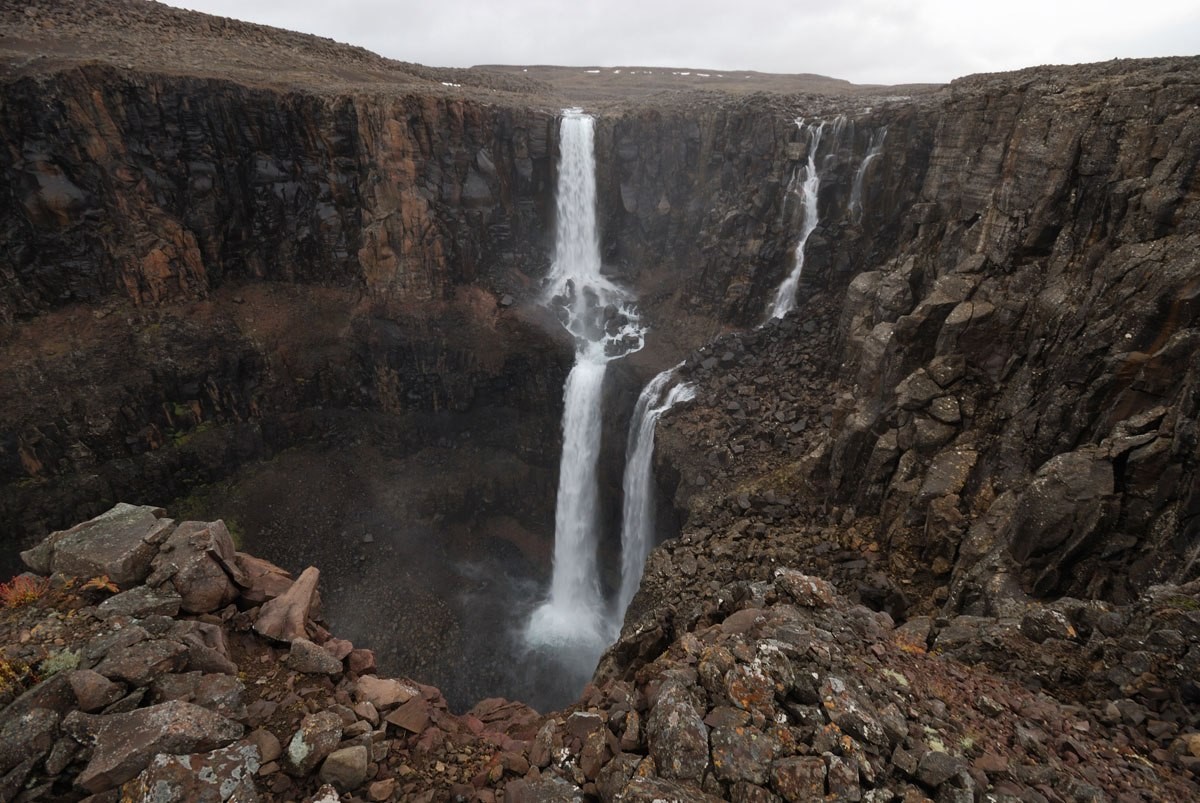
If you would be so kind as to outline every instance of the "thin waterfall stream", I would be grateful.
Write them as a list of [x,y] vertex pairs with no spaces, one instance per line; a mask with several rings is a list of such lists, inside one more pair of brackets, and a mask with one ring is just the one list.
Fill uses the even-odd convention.
[[820,177],[817,165],[817,155],[826,123],[822,121],[805,126],[803,119],[797,119],[796,124],[808,134],[809,141],[806,164],[800,189],[803,206],[803,219],[799,238],[794,251],[793,269],[779,287],[772,303],[769,318],[783,318],[795,305],[795,296],[804,265],[804,250],[806,243],[818,224],[818,196],[820,185]]
[[653,459],[655,428],[660,417],[675,404],[694,398],[694,388],[685,382],[671,386],[682,363],[654,376],[638,397],[631,422],[627,444],[625,473],[623,482],[624,496],[622,523],[622,562],[621,583],[614,611],[615,627],[619,629],[625,612],[638,588],[646,559],[656,540]]

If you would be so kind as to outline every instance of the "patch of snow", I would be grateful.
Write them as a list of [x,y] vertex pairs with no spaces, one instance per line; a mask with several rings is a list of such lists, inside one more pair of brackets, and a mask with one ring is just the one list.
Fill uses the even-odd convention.
[[592,69],[584,71],[589,74],[599,74],[601,71],[598,69]]

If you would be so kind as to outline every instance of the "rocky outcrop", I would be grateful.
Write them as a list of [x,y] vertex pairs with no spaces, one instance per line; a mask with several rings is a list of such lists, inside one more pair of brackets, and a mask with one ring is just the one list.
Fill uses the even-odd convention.
[[[0,616],[0,790],[28,801],[75,799],[87,793],[132,799],[261,800],[333,800],[343,793],[378,801],[695,800],[804,801],[831,796],[864,801],[1003,798],[1055,801],[1148,794],[1157,799],[1189,799],[1197,794],[1200,742],[1196,715],[1200,587],[1156,586],[1130,607],[1066,598],[1048,606],[1030,603],[1014,616],[916,617],[899,626],[890,615],[852,602],[826,581],[779,562],[762,579],[725,584],[709,566],[689,572],[697,587],[717,587],[714,596],[697,601],[695,619],[669,636],[669,645],[638,666],[609,663],[576,705],[545,717],[518,703],[485,699],[463,716],[450,714],[438,690],[407,679],[375,677],[373,655],[332,635],[311,615],[290,645],[256,633],[274,594],[247,586],[227,605],[194,613],[132,603],[170,585],[170,577],[150,575],[126,591],[54,571],[38,597],[7,605]],[[220,532],[221,522],[176,524],[157,510],[128,506],[74,531],[96,532],[136,553],[144,528],[133,511],[153,517],[168,534],[153,558],[187,562],[217,559],[201,540],[166,549],[176,532]],[[259,560],[235,552],[224,581],[242,583]],[[193,648],[200,638],[229,663],[222,669]]]
[[[739,488],[768,487],[800,504],[766,521],[815,534],[813,508],[836,510],[837,541],[874,541],[884,564],[869,559],[864,571],[882,569],[888,583],[861,574],[855,580],[878,590],[898,581],[911,597],[959,613],[1001,613],[1011,601],[1067,594],[1128,602],[1151,584],[1196,576],[1196,370],[1188,355],[1195,336],[1197,135],[1194,101],[1200,89],[1194,60],[1165,60],[975,77],[954,82],[938,115],[917,203],[897,210],[899,236],[859,263],[856,274],[813,276],[800,315],[816,322],[816,330],[756,333],[717,343],[688,362],[701,385],[694,408],[666,420],[667,462],[683,480],[675,494],[696,532],[721,529],[730,515],[761,512],[738,508]],[[852,229],[827,228],[824,218],[816,233],[837,248]],[[816,414],[824,431],[818,439],[805,434]],[[762,440],[747,451],[745,431]]]

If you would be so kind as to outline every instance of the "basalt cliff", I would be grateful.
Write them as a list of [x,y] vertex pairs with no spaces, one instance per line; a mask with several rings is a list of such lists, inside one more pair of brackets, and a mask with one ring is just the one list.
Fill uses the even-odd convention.
[[[0,517],[5,577],[30,568],[1,613],[0,798],[190,799],[555,800],[1184,800],[1197,794],[1200,757],[1200,59],[1122,61],[965,77],[943,87],[859,87],[813,76],[626,76],[547,68],[427,69],[320,39],[130,0],[28,4],[0,9]],[[514,671],[492,640],[523,603],[510,591],[549,572],[563,397],[572,344],[542,302],[554,244],[559,112],[570,105],[594,113],[597,210],[605,272],[633,292],[650,331],[645,349],[612,364],[600,470],[603,497],[619,501],[625,434],[637,389],[676,361],[696,396],[659,420],[655,459],[661,536],[621,630],[580,699],[556,714],[484,697]],[[811,214],[794,312],[779,320],[767,313]],[[608,525],[599,568],[611,586],[616,546]],[[809,211],[798,183],[813,166],[822,180]],[[511,693],[537,705],[536,688],[516,682]]]

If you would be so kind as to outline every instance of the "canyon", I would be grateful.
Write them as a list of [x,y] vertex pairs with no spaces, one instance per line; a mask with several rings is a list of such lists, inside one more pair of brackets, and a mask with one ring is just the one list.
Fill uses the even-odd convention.
[[[255,674],[290,714],[233,717],[286,742],[305,717],[370,698],[365,651],[427,711],[427,728],[352,711],[343,726],[366,732],[374,779],[398,799],[561,800],[582,799],[895,800],[1183,799],[1196,793],[1200,756],[1200,255],[1200,58],[1129,60],[964,77],[946,86],[861,87],[816,76],[748,76],[721,89],[656,75],[623,92],[620,77],[554,68],[437,69],[391,61],[327,40],[126,0],[32,3],[0,11],[0,243],[0,570],[19,573],[18,552],[126,502],[165,508],[174,519],[205,521],[234,588],[220,606],[169,612],[223,630],[226,662],[289,661],[287,671]],[[593,122],[596,276],[634,300],[645,343],[602,365],[601,433],[593,433],[596,561],[585,579],[551,592],[567,383],[587,361],[554,312],[566,109],[580,106]],[[626,612],[595,670],[569,682],[519,649],[517,634],[546,599],[573,600],[581,585]],[[236,580],[253,564],[237,546],[294,574],[321,569],[320,599],[306,635],[347,663],[308,679],[293,638],[263,646],[254,617],[268,595]],[[623,472],[648,419],[653,454],[640,456],[652,483],[638,515],[656,520],[637,591],[622,584]],[[266,776],[258,792],[281,801],[317,793],[317,765]],[[53,599],[59,620],[96,602],[65,587]],[[674,404],[638,395],[673,366]],[[7,623],[34,636],[11,645],[12,659],[39,644],[33,617]],[[117,582],[124,595],[164,586],[146,575]],[[71,782],[48,780],[42,799],[70,799]],[[61,771],[83,773],[87,748]],[[46,558],[30,569],[70,573]]]

